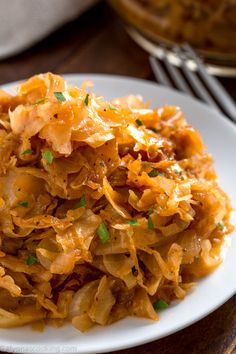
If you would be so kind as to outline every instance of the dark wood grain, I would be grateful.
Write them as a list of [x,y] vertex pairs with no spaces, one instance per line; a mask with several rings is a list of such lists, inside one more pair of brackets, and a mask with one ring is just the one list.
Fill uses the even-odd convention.
[[[154,80],[148,62],[148,55],[133,42],[128,36],[119,21],[106,4],[99,4],[76,20],[66,25],[47,38],[28,50],[12,58],[0,62],[0,84],[25,78],[40,72],[52,71],[56,73],[71,73],[75,72],[92,73],[97,72],[125,75]],[[165,354],[236,354],[236,295],[210,315],[193,325],[177,333],[163,339],[131,349],[115,352],[119,354],[146,354],[150,353]],[[228,79],[220,80],[236,100],[236,80]]]

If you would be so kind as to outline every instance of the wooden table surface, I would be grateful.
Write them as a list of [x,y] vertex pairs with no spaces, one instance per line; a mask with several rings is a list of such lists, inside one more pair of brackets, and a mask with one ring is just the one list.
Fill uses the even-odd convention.
[[[51,71],[55,73],[107,73],[132,76],[150,80],[154,80],[148,61],[148,55],[129,38],[119,21],[105,3],[97,5],[79,18],[60,29],[47,38],[28,50],[12,58],[0,61],[0,84],[25,78],[37,73]],[[236,354],[236,295],[210,315],[191,326],[177,333],[160,340],[134,348],[115,352],[121,354],[146,354],[150,353],[165,354]],[[220,80],[236,100],[236,80],[229,79]]]

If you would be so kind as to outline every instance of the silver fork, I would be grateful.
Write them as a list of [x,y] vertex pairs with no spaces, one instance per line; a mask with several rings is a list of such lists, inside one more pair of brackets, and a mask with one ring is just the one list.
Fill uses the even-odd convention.
[[[216,78],[208,74],[204,65],[204,64],[200,58],[188,44],[185,44],[181,47],[175,46],[173,49],[179,57],[181,61],[181,69],[179,69],[170,62],[167,54],[164,55],[161,61],[164,65],[166,70],[171,78],[170,80],[159,60],[153,56],[149,57],[151,67],[155,77],[159,83],[170,88],[174,86],[179,90],[191,96],[196,96],[209,105],[218,111],[222,113],[222,111],[232,120],[236,123],[236,106],[233,100]],[[197,68],[196,73],[190,70],[186,63],[189,58],[194,61]]]

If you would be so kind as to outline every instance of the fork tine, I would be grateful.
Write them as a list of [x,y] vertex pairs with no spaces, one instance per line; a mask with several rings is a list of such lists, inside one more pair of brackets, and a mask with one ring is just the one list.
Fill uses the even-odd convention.
[[155,77],[159,83],[163,85],[168,87],[172,87],[172,85],[168,77],[167,76],[156,58],[152,56],[150,56],[149,59],[152,70],[155,76]]
[[218,111],[220,111],[219,107],[217,105],[210,95],[209,94],[201,82],[196,75],[196,74],[191,71],[186,64],[186,58],[185,54],[179,47],[175,47],[174,49],[179,56],[182,62],[182,68],[191,86],[198,96],[206,103],[213,107]]
[[177,88],[182,91],[186,93],[191,96],[193,95],[190,89],[184,79],[182,75],[181,76],[177,68],[169,62],[167,55],[166,54],[163,58],[163,62],[164,62],[167,69],[169,73]]
[[217,79],[214,77],[209,75],[205,68],[201,60],[195,52],[188,44],[184,44],[183,47],[190,58],[194,60],[197,65],[198,71],[200,76],[206,85],[215,97],[219,103],[225,111],[229,116],[229,117],[235,121],[236,121],[236,106],[233,100],[228,94]]

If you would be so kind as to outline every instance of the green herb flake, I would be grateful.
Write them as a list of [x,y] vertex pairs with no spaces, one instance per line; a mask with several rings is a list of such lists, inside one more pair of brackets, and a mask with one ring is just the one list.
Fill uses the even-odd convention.
[[19,206],[27,208],[29,205],[28,201],[21,201],[20,203],[19,201]]
[[43,151],[42,155],[44,160],[48,162],[48,164],[52,164],[54,158],[52,152],[50,150],[47,150]]
[[45,103],[45,102],[47,99],[48,98],[44,98],[42,99],[41,99],[35,102],[34,105],[34,106]]
[[169,304],[168,306],[168,303],[161,299],[157,300],[153,305],[153,307],[155,310],[156,311],[168,308]]
[[102,243],[104,244],[109,241],[110,237],[110,236],[106,227],[104,223],[101,223],[98,228],[97,231],[98,236],[99,236]]
[[128,223],[130,225],[131,225],[135,226],[139,224],[138,220],[134,219],[133,220],[129,220]]
[[63,94],[62,92],[54,92],[54,95],[59,102],[67,101],[66,100],[66,99]]
[[159,171],[155,168],[153,168],[148,174],[149,177],[151,177],[164,176],[164,173],[158,172]]
[[149,208],[148,211],[148,215],[150,216],[153,212],[153,208]]
[[110,104],[109,105],[109,109],[112,110],[117,110],[117,108]]
[[86,205],[86,199],[85,195],[82,195],[78,202],[75,204],[74,209],[81,208],[81,207],[85,207]]
[[217,227],[219,230],[223,231],[225,224],[224,226],[224,221],[221,221],[217,223]]
[[158,172],[156,168],[153,168],[148,174],[149,177],[154,177],[158,176],[159,173]]
[[87,106],[88,106],[89,100],[89,94],[87,94],[84,100],[84,104]]
[[26,155],[31,154],[34,152],[30,149],[28,149],[24,150],[21,154],[22,155]]
[[151,217],[150,215],[148,218],[148,229],[153,230],[154,229],[154,225]]
[[30,266],[36,263],[37,263],[37,258],[35,256],[31,255],[29,256],[28,257],[26,261],[26,264]]
[[135,121],[138,126],[142,126],[143,124],[143,123],[140,119],[136,119]]
[[154,127],[150,129],[155,133],[158,133],[158,129]]

